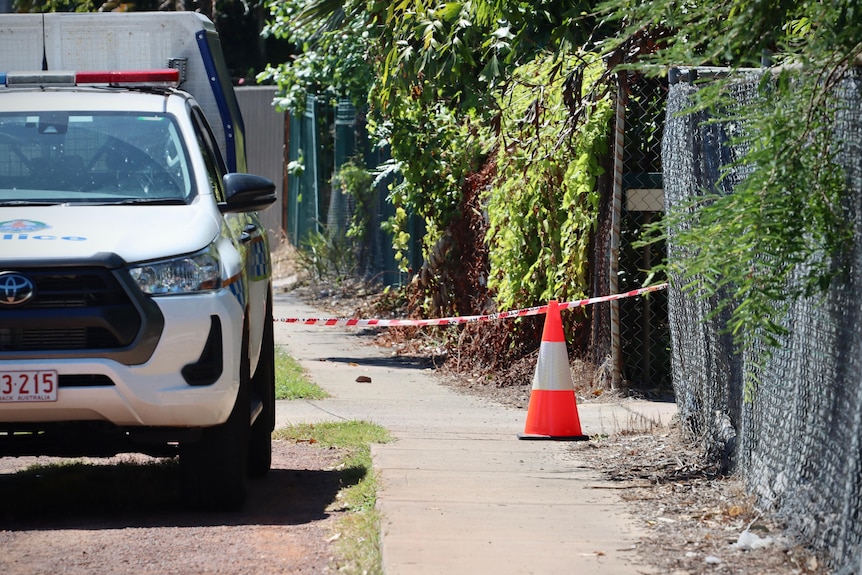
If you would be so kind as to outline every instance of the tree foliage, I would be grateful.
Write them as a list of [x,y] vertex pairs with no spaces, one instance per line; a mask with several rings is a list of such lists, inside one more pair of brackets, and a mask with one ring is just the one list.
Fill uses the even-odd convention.
[[[441,101],[426,102],[407,98],[400,98],[389,106],[389,113],[374,125],[374,132],[379,140],[386,142],[394,159],[391,165],[396,168],[401,178],[390,189],[389,200],[396,207],[421,217],[425,226],[424,245],[429,251],[443,235],[460,208],[461,190],[467,176],[479,169],[487,144],[487,131],[473,113],[459,114]],[[396,237],[395,246],[400,252],[402,267],[406,267],[406,218],[396,218],[388,223],[389,229]]]
[[420,0],[403,0],[396,2],[373,1],[370,9],[384,24],[379,44],[382,63],[380,69],[381,101],[388,102],[393,91],[410,92],[422,81],[431,81],[438,89],[427,94],[454,100],[463,108],[486,106],[491,111],[494,105],[488,99],[495,88],[508,81],[512,70],[541,54],[548,53],[565,54],[577,51],[591,33],[594,22],[590,14],[590,3],[576,0],[538,0],[530,2],[518,1],[483,0],[437,3]]
[[263,36],[276,38],[290,42],[298,47],[298,54],[289,61],[269,64],[258,76],[259,82],[272,81],[280,87],[280,95],[277,104],[283,109],[301,113],[305,108],[308,94],[333,100],[342,97],[349,98],[359,109],[365,105],[374,78],[368,53],[374,39],[374,28],[369,21],[366,13],[358,10],[346,18],[342,7],[321,5],[303,0],[269,0],[266,5],[271,17],[262,32]]

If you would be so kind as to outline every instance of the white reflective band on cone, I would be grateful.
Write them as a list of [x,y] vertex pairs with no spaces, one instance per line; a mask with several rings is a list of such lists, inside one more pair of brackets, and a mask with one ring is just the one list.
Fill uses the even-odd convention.
[[542,342],[540,346],[539,355],[531,389],[537,390],[562,391],[574,390],[574,385],[569,364],[566,346],[565,342]]

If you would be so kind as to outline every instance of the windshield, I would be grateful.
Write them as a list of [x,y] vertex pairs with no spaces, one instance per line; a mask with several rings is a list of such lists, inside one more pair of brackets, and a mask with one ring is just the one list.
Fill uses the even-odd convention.
[[99,113],[55,112],[2,112],[0,116],[0,205],[67,203],[185,203],[195,194],[187,153],[175,122],[170,115],[120,112]]

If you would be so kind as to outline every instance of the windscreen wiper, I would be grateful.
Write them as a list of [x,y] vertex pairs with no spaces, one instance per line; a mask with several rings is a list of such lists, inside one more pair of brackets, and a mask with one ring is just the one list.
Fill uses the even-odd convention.
[[42,206],[65,205],[68,203],[55,200],[42,200],[38,201],[32,200],[0,200],[0,207],[13,207],[30,206]]
[[176,198],[130,198],[114,202],[100,202],[100,205],[138,205],[142,204],[159,205],[186,205],[186,201],[184,199]]

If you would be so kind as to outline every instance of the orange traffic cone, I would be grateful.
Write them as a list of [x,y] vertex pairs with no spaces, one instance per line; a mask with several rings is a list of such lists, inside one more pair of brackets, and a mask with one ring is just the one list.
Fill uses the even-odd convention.
[[526,424],[524,433],[517,434],[520,439],[585,440],[589,437],[582,435],[578,413],[574,388],[558,304],[556,300],[551,300],[548,306],[536,369],[534,374]]

